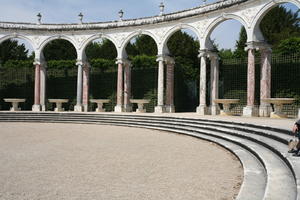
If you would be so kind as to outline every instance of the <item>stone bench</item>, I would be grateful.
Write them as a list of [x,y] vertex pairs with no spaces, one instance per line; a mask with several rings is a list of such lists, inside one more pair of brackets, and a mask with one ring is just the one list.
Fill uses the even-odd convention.
[[138,106],[138,108],[136,110],[137,113],[145,113],[146,111],[146,109],[144,109],[144,104],[149,103],[150,103],[150,100],[146,99],[130,99],[131,104],[132,103],[136,103]]
[[12,104],[12,108],[11,106],[10,111],[20,111],[21,109],[22,108],[18,107],[19,103],[22,103],[26,101],[26,99],[12,98],[7,98],[3,99],[4,101]]
[[90,102],[93,103],[97,103],[97,107],[95,111],[98,112],[105,112],[105,108],[104,110],[103,105],[104,103],[108,103],[111,101],[108,99],[90,99]]
[[269,103],[274,105],[274,112],[271,112],[270,117],[271,118],[287,118],[287,115],[282,112],[283,105],[286,104],[291,104],[296,100],[293,98],[266,98],[264,99],[260,99],[264,102]]
[[55,103],[56,105],[55,109],[54,110],[55,112],[59,112],[64,111],[64,108],[62,108],[62,103],[66,103],[70,100],[66,99],[49,99],[47,100],[51,103]]
[[223,110],[220,111],[220,115],[226,116],[230,116],[233,115],[230,110],[230,104],[236,104],[241,100],[237,99],[215,99],[214,102],[218,104],[222,104],[223,106]]

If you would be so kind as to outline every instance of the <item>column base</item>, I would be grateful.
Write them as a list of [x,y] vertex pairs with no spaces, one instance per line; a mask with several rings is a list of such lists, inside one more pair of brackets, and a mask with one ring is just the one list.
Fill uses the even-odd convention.
[[272,107],[269,105],[260,105],[259,110],[259,116],[262,117],[270,117],[270,114],[272,110]]
[[64,108],[57,108],[57,107],[53,110],[56,112],[63,112],[64,110]]
[[119,112],[119,113],[124,111],[123,106],[121,105],[116,105],[114,109],[114,112]]
[[219,115],[220,114],[220,110],[218,105],[213,105],[210,107],[211,113],[211,115]]
[[46,106],[45,105],[41,105],[41,109],[42,111],[46,111]]
[[83,105],[83,110],[84,112],[88,112],[88,105]]
[[132,106],[130,105],[124,105],[124,110],[123,108],[124,112],[132,112]]
[[208,113],[208,109],[206,105],[199,105],[196,110],[196,114],[197,113],[201,115],[207,115]]
[[41,110],[41,105],[37,104],[36,106],[36,104],[32,106],[32,111],[35,112],[40,112]]
[[165,111],[168,113],[175,113],[175,106],[173,105],[166,105],[165,107]]
[[166,106],[158,105],[160,106],[156,106],[155,109],[155,113],[165,113],[166,112],[165,107]]
[[247,106],[243,108],[243,116],[246,117],[257,117],[258,115],[258,109],[253,106]]
[[82,112],[83,110],[83,106],[81,105],[75,105],[74,107],[74,111],[77,112]]

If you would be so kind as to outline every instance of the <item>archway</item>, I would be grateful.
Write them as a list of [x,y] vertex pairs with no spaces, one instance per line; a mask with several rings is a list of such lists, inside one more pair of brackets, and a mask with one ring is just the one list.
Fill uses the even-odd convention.
[[[104,107],[106,111],[113,111],[116,103],[116,85],[117,80],[116,73],[116,66],[115,61],[117,57],[117,50],[114,44],[110,39],[97,37],[90,40],[85,46],[83,52],[83,57],[84,67],[83,69],[84,73],[83,77],[88,80],[84,80],[83,101],[84,108],[87,104],[89,109],[85,108],[86,111],[90,110],[91,111],[95,110],[97,104],[89,104],[89,99],[110,99],[109,103],[105,104]],[[84,85],[87,84],[87,86]]]
[[[225,17],[217,19],[210,27],[208,36],[206,39],[206,43],[210,43],[212,51],[218,58],[218,68],[215,76],[211,73],[214,73],[213,68],[207,70],[211,72],[207,82],[207,100],[209,103],[211,108],[217,109],[218,114],[218,105],[214,103],[214,99],[239,99],[239,103],[232,106],[231,110],[234,115],[243,115],[243,109],[247,103],[247,53],[245,50],[248,36],[247,30],[244,25],[246,23],[241,19],[235,16],[227,16],[228,18]],[[214,84],[213,80],[217,80],[218,84]]]
[[133,108],[125,104],[130,104],[127,99],[149,99],[150,103],[145,105],[146,110],[149,112],[153,112],[155,107],[157,103],[157,65],[156,61],[158,52],[157,43],[155,39],[152,35],[145,33],[137,33],[130,36],[125,42],[123,48],[123,53],[124,59],[127,59],[124,64],[125,64],[124,73],[124,105],[125,111],[135,110],[137,106],[132,104]]
[[299,8],[295,4],[289,3],[282,3],[280,4],[267,5],[264,9],[263,8],[255,20],[255,30],[260,30],[262,35],[272,51],[273,53],[269,52],[270,78],[271,91],[270,92],[270,97],[277,98],[295,98],[296,100],[294,104],[284,106],[284,113],[291,117],[294,117],[298,115],[298,110],[300,107],[300,96],[299,98],[300,91],[299,87],[300,70],[299,66],[300,62],[300,27],[299,18],[300,20]]
[[65,110],[70,111],[74,110],[74,106],[76,105],[77,77],[77,70],[76,63],[77,53],[75,48],[72,43],[65,39],[54,38],[54,39],[47,41],[47,43],[44,43],[41,49],[41,60],[40,58],[41,71],[44,72],[44,82],[41,77],[41,94],[45,96],[43,100],[41,97],[41,106],[44,103],[46,110],[53,110],[55,105],[50,104],[46,99],[68,99],[68,103],[64,104],[63,106]]
[[170,32],[168,34],[164,44],[164,49],[167,49],[170,57],[175,60],[174,75],[174,105],[176,109],[176,112],[193,112],[198,105],[199,93],[199,65],[200,65],[198,56],[199,52],[200,46],[198,35],[196,31],[191,27],[180,26],[175,28]]
[[34,53],[34,49],[30,40],[25,37],[9,36],[2,40],[0,38],[0,103],[0,109],[5,110],[9,110],[11,105],[3,101],[4,98],[17,98],[26,99],[25,103],[21,103],[20,107],[24,110],[30,110],[32,109],[34,93],[34,68],[33,63]]

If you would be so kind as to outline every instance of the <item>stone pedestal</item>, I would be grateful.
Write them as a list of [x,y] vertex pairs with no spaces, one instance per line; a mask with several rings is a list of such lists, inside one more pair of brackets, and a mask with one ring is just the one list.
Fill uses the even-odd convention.
[[33,113],[34,112],[38,112],[42,110],[42,107],[39,105],[33,105],[32,108]]
[[74,107],[74,111],[77,112],[82,112],[83,110],[83,106],[81,105],[75,105]]
[[118,113],[123,112],[123,106],[121,105],[116,105],[114,108],[114,112],[120,112]]
[[260,105],[259,108],[259,116],[262,117],[269,117],[272,110],[272,109],[271,105],[267,104],[268,105]]
[[220,114],[220,110],[218,105],[213,105],[210,107],[211,113],[211,115],[219,115]]
[[165,112],[165,107],[163,106],[156,106],[155,109],[155,113],[165,113],[166,111]]
[[165,111],[168,113],[175,113],[175,106],[173,105],[166,105],[165,107]]
[[248,117],[257,117],[258,115],[258,109],[256,107],[252,106],[247,106],[243,108],[243,116]]
[[198,105],[196,112],[201,115],[207,115],[208,113],[208,109],[206,105],[200,105],[199,107]]
[[130,104],[124,104],[123,111],[126,112],[132,112],[132,105]]

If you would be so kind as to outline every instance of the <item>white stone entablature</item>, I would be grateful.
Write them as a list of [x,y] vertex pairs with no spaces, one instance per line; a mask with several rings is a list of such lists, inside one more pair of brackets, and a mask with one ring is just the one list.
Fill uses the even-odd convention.
[[247,42],[262,42],[264,39],[259,28],[259,24],[264,15],[273,7],[281,3],[289,2],[294,4],[300,8],[300,0],[225,0],[203,6],[178,12],[158,16],[135,19],[109,22],[68,24],[48,24],[20,23],[0,22],[0,42],[12,38],[20,38],[28,41],[32,46],[36,56],[36,60],[39,60],[43,49],[50,41],[57,39],[64,39],[70,41],[74,46],[77,52],[77,59],[82,60],[85,48],[91,41],[101,38],[106,38],[113,42],[118,52],[118,58],[126,58],[126,53],[125,48],[128,42],[134,37],[138,35],[145,34],[153,38],[157,45],[158,55],[163,55],[168,54],[167,42],[173,33],[183,28],[192,30],[198,37],[202,49],[210,49],[210,34],[218,24],[228,19],[234,19],[238,21],[245,27],[247,34]]

